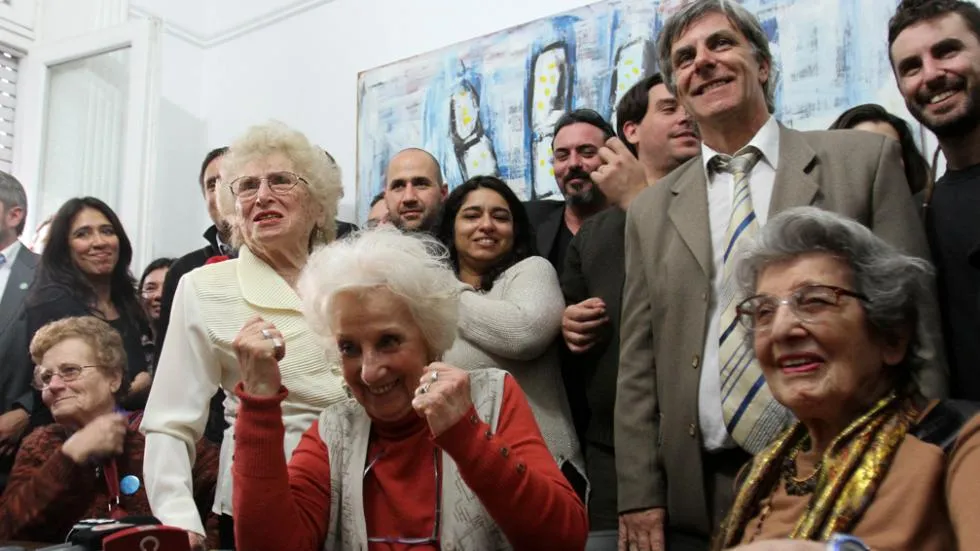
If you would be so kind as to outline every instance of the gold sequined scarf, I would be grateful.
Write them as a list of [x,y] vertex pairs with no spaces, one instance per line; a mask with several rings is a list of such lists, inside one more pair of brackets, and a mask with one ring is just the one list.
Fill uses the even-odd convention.
[[[834,439],[824,454],[822,466],[817,479],[816,488],[803,514],[790,534],[789,538],[825,541],[835,532],[850,532],[861,517],[872,500],[910,426],[919,413],[913,399],[899,396],[893,392],[881,400]],[[760,501],[773,492],[780,480],[780,466],[784,458],[802,438],[807,437],[806,429],[798,422],[784,433],[772,444],[756,456],[744,483],[739,490],[730,514],[723,524],[719,538],[725,548],[739,544],[747,522],[757,514]]]

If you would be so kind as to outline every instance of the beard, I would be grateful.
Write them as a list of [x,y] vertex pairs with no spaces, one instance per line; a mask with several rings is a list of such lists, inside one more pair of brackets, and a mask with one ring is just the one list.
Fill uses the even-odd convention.
[[954,118],[938,121],[933,119],[933,115],[926,114],[919,101],[908,104],[908,108],[913,116],[940,139],[960,137],[970,133],[980,125],[980,89],[980,85],[965,88],[967,96],[961,113]]
[[[565,198],[566,205],[574,207],[587,207],[600,205],[605,202],[605,196],[596,184],[591,179],[590,174],[583,169],[579,168],[572,168],[565,177],[565,183],[563,191]],[[571,188],[568,182],[575,179],[587,181],[588,185],[583,185],[581,189],[577,190]]]

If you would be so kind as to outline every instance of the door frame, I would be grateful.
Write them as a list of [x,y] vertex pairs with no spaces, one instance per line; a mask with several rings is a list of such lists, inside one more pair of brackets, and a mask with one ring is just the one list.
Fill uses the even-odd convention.
[[[28,187],[29,205],[40,205],[44,193],[41,182],[47,122],[47,112],[51,68],[56,65],[127,48],[129,52],[130,73],[121,188],[118,192],[119,205],[108,202],[120,218],[133,245],[133,266],[143,266],[151,254],[151,220],[148,203],[155,173],[154,143],[157,132],[157,116],[160,97],[159,85],[160,23],[154,19],[141,19],[51,43],[36,43],[22,60],[20,66],[15,134],[18,138],[13,157],[13,172]],[[29,208],[26,228],[31,234],[39,221],[52,214]]]

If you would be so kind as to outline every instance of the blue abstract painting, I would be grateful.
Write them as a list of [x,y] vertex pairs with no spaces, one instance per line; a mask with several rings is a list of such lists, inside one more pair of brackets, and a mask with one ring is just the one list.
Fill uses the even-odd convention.
[[[358,218],[364,221],[371,197],[384,188],[384,170],[390,156],[405,147],[419,147],[431,152],[441,163],[450,188],[475,175],[492,174],[501,177],[524,199],[561,197],[551,169],[551,128],[559,116],[568,109],[591,107],[612,120],[615,105],[628,87],[657,69],[654,42],[666,18],[684,0],[608,0],[360,73],[359,78],[357,197]],[[803,129],[825,128],[844,110],[859,103],[876,102],[912,121],[896,89],[887,53],[887,23],[899,0],[744,0],[743,5],[758,16],[769,37],[779,74],[776,117],[788,126]]]

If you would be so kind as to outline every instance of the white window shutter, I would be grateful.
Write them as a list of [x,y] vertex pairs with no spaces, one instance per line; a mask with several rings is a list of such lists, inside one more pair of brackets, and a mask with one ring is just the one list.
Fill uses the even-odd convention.
[[12,171],[12,166],[14,139],[14,116],[16,108],[17,95],[16,91],[17,83],[18,67],[20,55],[0,45],[0,170],[8,173]]

